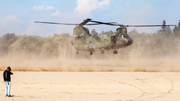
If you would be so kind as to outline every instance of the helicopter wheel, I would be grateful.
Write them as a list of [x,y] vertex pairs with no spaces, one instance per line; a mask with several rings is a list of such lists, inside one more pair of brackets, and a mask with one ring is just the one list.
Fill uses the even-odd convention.
[[77,55],[80,53],[77,51],[76,54]]
[[117,54],[118,54],[118,50],[117,52],[116,50],[112,53]]
[[94,54],[92,53],[94,52],[90,51],[90,55]]
[[106,52],[103,50],[100,52],[103,54]]

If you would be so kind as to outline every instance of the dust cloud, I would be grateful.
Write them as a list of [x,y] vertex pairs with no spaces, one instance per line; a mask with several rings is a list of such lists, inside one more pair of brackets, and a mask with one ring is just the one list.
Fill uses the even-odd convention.
[[44,37],[34,36],[29,36],[25,35],[17,36],[14,34],[7,34],[1,37],[0,38],[0,69],[1,71],[5,70],[7,66],[11,66],[13,71],[50,71],[85,72],[113,72],[120,71],[150,72],[180,72],[180,37],[176,37],[176,36],[172,34],[166,35],[156,33],[154,34],[138,33],[134,31],[129,33],[130,37],[135,41],[131,46],[124,48],[119,49],[117,55],[113,55],[113,50],[105,51],[105,54],[102,54],[98,51],[94,52],[92,56],[89,55],[89,52],[79,52],[79,55],[75,55],[76,51],[71,44],[71,40],[74,38],[68,34],[56,34],[53,36]]

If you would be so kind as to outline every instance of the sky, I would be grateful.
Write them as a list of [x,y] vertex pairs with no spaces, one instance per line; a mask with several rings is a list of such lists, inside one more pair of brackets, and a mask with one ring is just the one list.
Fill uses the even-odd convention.
[[[132,25],[145,24],[162,24],[162,21],[165,20],[167,24],[173,24],[173,25],[178,23],[180,19],[180,0],[0,0],[0,37],[8,33],[14,33],[17,35],[33,35],[42,36],[42,37],[56,34],[65,33],[73,34],[73,29],[75,26],[52,25],[44,24],[34,23],[34,21],[47,21],[63,23],[80,23],[84,20],[88,18],[99,21],[108,22],[116,22],[120,24],[129,25],[134,24]],[[113,32],[118,27],[102,25],[98,26],[87,26],[90,30],[94,29],[99,32],[112,30]],[[161,28],[157,27],[158,28],[128,28],[128,31],[135,29],[139,32],[154,33]]]

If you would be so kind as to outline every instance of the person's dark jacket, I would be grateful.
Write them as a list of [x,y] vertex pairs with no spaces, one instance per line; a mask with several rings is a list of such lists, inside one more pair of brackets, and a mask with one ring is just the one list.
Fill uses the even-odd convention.
[[10,75],[12,75],[12,73],[10,71],[6,70],[5,70],[3,74],[4,81],[11,81],[11,79]]

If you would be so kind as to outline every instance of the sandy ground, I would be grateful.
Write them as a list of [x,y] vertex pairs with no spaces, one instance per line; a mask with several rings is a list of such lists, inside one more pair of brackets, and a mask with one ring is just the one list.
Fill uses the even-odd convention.
[[[12,86],[11,93],[16,97],[9,98],[4,96],[5,85],[1,76],[0,80],[0,100],[3,101],[180,101],[180,72],[14,72],[14,74],[12,77]],[[3,71],[1,71],[0,74],[1,75]]]

